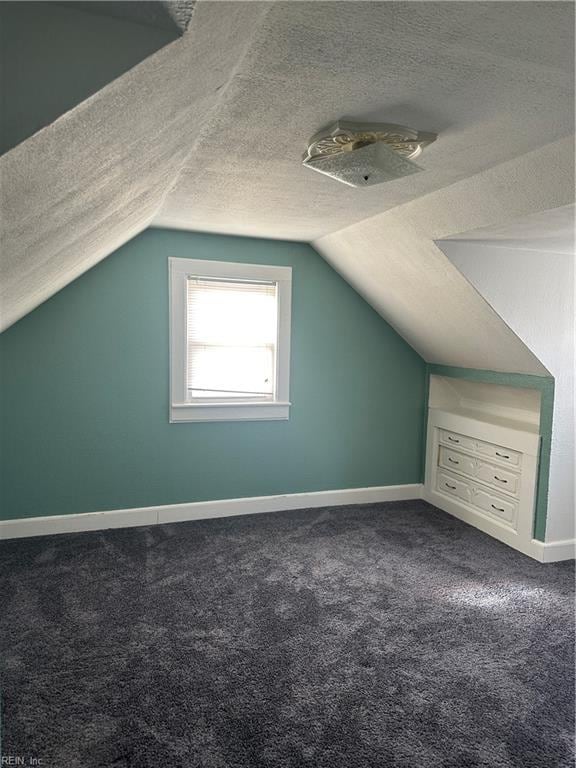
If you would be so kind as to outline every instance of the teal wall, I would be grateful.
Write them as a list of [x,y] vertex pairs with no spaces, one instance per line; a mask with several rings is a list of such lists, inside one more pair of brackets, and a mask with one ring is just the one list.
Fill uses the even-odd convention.
[[90,3],[21,2],[0,2],[0,153],[6,152],[38,131],[153,53],[178,37],[180,33],[177,27],[170,30],[90,12]]
[[[421,482],[426,366],[420,357],[309,245],[151,229],[143,233],[0,335],[1,501],[0,518],[7,519],[260,495]],[[168,419],[168,307],[167,258],[171,256],[293,266],[291,398],[293,403],[290,421],[169,424]]]
[[[525,374],[497,372],[478,369],[461,368],[434,364],[428,364],[427,369],[427,378],[433,374],[441,376],[456,378],[514,387],[534,389],[540,391],[541,395],[540,429],[541,439],[538,473],[533,534],[536,540],[545,541],[552,432],[554,399],[554,380],[553,376],[545,377]],[[430,385],[427,383],[426,393]]]

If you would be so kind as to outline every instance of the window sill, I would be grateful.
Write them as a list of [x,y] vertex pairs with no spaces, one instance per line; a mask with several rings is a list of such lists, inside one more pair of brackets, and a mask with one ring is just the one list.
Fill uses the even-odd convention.
[[170,423],[205,421],[229,421],[246,420],[250,421],[265,420],[289,420],[290,402],[277,402],[235,403],[180,403],[171,405],[170,414]]

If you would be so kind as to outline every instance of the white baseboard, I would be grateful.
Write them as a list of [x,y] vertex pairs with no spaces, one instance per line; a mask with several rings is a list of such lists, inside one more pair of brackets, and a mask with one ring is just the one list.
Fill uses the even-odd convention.
[[542,542],[535,540],[532,541],[534,549],[534,555],[540,562],[547,563],[556,562],[574,559],[576,555],[576,539],[563,540],[548,542]]
[[422,484],[417,484],[398,485],[334,490],[187,503],[139,508],[28,518],[0,521],[0,540],[26,537],[149,525],[287,510],[417,499],[422,498]]
[[421,497],[430,503],[464,522],[473,526],[522,553],[543,563],[548,563],[574,559],[575,555],[576,540],[569,540],[550,542],[545,543],[529,537],[522,538],[517,533],[498,521],[489,519],[483,515],[455,502],[440,494],[423,487]]
[[0,540],[65,533],[83,532],[116,528],[143,526],[287,510],[417,499],[422,498],[464,521],[503,541],[510,546],[543,563],[556,562],[575,558],[576,539],[543,543],[534,539],[529,542],[521,543],[515,540],[512,532],[503,533],[501,527],[463,512],[462,508],[426,491],[421,484],[402,485],[347,489],[220,500],[75,514],[28,518],[0,521]]
[[456,501],[435,491],[423,487],[423,498],[430,503],[462,521],[478,529],[513,548],[531,557],[535,557],[532,544],[532,540],[529,534],[524,537],[519,536],[517,532],[498,520],[490,518],[466,506],[460,504]]

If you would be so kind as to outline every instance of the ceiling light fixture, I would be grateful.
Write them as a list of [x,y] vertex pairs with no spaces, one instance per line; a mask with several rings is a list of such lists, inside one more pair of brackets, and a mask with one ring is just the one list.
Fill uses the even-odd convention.
[[308,149],[303,159],[304,166],[354,187],[364,187],[393,180],[425,170],[412,161],[422,153],[423,148],[436,140],[436,134],[421,132],[400,125],[381,123],[361,123],[338,121],[333,126],[318,133],[310,140]]

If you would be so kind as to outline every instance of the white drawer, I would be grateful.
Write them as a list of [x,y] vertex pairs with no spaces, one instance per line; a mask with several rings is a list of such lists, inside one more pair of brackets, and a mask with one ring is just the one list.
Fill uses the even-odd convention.
[[472,491],[470,482],[463,478],[459,478],[447,472],[440,470],[437,475],[437,490],[445,494],[456,497],[468,503],[471,503]]
[[510,500],[506,500],[499,496],[493,495],[483,490],[475,488],[472,497],[472,502],[474,505],[505,522],[512,524],[515,522],[518,507],[517,502]]
[[520,483],[519,476],[507,470],[479,460],[477,463],[476,475],[478,479],[495,488],[514,495],[518,495]]
[[520,466],[521,460],[521,454],[513,450],[487,442],[477,441],[477,449],[478,453],[484,456],[492,458],[497,461],[515,466]]
[[476,475],[476,467],[477,461],[471,457],[446,447],[440,445],[439,458],[439,465],[444,468],[468,475],[472,477]]
[[471,451],[476,451],[476,441],[468,437],[459,434],[444,430],[440,430],[440,438],[441,442],[449,446],[462,448]]

